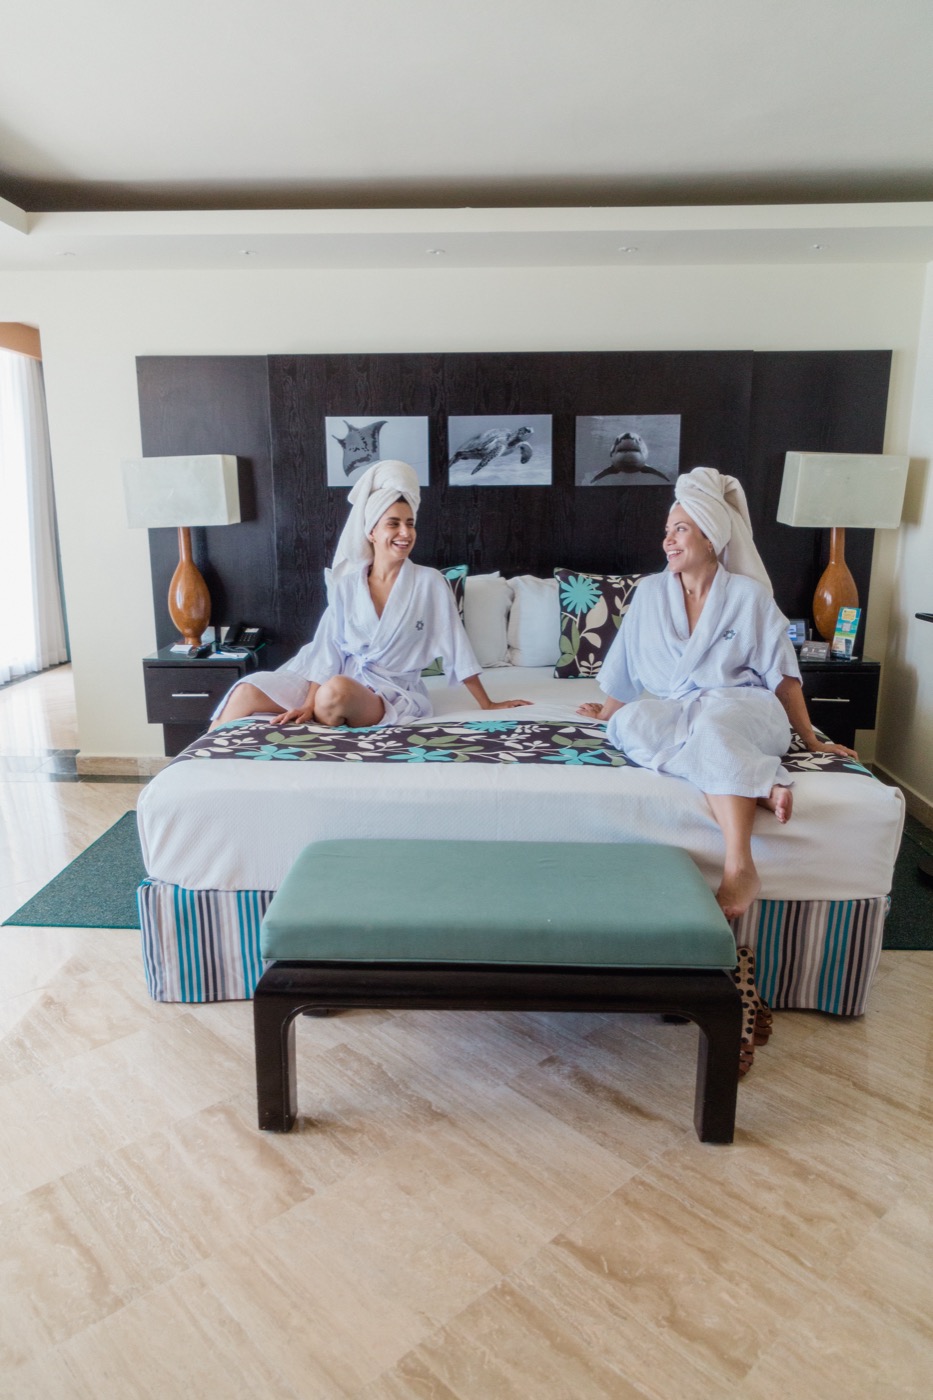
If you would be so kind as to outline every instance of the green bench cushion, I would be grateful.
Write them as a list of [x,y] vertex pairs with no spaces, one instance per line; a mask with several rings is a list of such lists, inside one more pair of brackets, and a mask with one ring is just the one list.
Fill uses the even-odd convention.
[[310,960],[388,963],[422,962],[692,968],[732,968],[736,962],[734,936],[712,894],[690,857],[679,849],[654,845],[383,840],[340,840],[313,843],[302,852],[275,895],[261,924],[261,952],[266,960]]

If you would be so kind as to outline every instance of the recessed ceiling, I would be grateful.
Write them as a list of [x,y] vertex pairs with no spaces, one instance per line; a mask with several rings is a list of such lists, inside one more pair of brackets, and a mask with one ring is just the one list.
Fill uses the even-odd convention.
[[[803,217],[782,230],[779,219],[743,229],[736,206],[908,204],[933,200],[933,7],[928,0],[708,0],[696,5],[660,0],[470,0],[458,6],[435,0],[226,0],[223,5],[174,0],[130,8],[113,0],[33,0],[4,12],[0,66],[0,219],[0,266],[356,266],[485,265],[699,261],[923,259],[932,257],[927,218],[823,219],[822,231]],[[92,211],[201,211],[190,223],[88,223]],[[718,227],[692,228],[681,212],[686,205],[722,206]],[[345,221],[288,223],[287,211],[347,214]],[[562,210],[577,219],[549,224],[537,216]],[[204,219],[207,211],[236,211],[223,225]],[[405,216],[395,226],[377,216],[394,208]],[[247,215],[278,211],[270,222]]]

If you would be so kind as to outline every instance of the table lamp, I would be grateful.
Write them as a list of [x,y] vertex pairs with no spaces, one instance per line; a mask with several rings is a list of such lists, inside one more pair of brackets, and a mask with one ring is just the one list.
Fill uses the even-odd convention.
[[129,526],[151,528],[178,527],[179,561],[170,584],[168,598],[169,613],[185,644],[190,647],[198,646],[210,619],[211,604],[206,582],[192,559],[190,527],[234,524],[241,520],[237,476],[237,458],[232,455],[210,455],[144,458],[123,463],[124,492]]
[[873,454],[787,452],[777,515],[778,521],[789,525],[831,529],[829,562],[818,583],[813,601],[813,616],[818,633],[827,641],[833,637],[840,607],[858,607],[858,592],[844,557],[846,528],[895,528],[900,524],[909,460],[908,456]]

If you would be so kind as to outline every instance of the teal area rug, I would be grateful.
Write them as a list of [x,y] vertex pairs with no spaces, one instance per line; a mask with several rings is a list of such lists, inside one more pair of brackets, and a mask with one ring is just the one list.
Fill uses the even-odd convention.
[[922,857],[933,858],[933,832],[908,815],[900,850],[896,862],[891,894],[891,910],[885,925],[883,948],[902,950],[933,950],[933,884],[921,876],[918,870],[918,862]]
[[138,837],[135,812],[128,812],[23,906],[4,921],[3,925],[99,928],[139,928],[135,890],[146,876]]
[[[134,812],[128,813],[6,921],[5,925],[104,928],[139,928],[135,894],[137,886],[145,877]],[[909,817],[895,870],[891,911],[885,927],[884,948],[902,950],[933,949],[933,885],[920,877],[916,865],[922,854],[933,856],[933,833]]]

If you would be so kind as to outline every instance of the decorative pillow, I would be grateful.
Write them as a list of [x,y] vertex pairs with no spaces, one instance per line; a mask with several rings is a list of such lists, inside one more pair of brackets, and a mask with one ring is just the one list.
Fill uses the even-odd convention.
[[509,659],[512,666],[554,666],[559,654],[560,622],[560,605],[557,580],[553,578],[541,578],[530,575],[522,575],[508,579],[513,595],[507,630]]
[[554,576],[558,585],[560,604],[560,655],[553,674],[560,678],[591,678],[597,675],[631,601],[641,574],[611,575],[590,574],[564,569],[554,569]]
[[464,624],[471,644],[482,668],[507,666],[509,662],[507,631],[507,621],[512,601],[512,589],[504,578],[496,574],[471,575],[466,579],[464,602]]
[[[468,571],[468,565],[460,565],[439,570],[448,581],[456,601],[461,620],[464,618],[464,586]],[[421,674],[425,677],[443,675],[443,659],[439,657],[427,667],[423,669]]]

